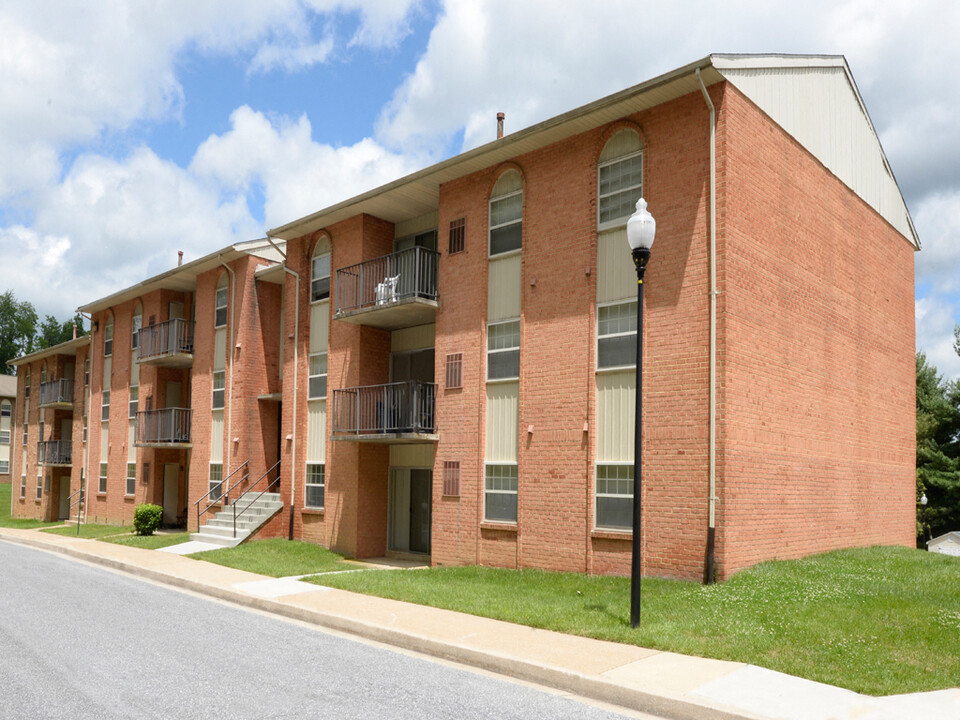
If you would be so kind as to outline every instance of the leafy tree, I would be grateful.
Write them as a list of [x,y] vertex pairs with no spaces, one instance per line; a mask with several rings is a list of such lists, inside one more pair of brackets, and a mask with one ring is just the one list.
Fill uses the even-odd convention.
[[[918,535],[920,540],[952,530],[960,529],[960,381],[945,381],[927,361],[923,352],[916,356],[917,457],[917,497],[927,494],[928,503],[925,508],[918,503]],[[960,326],[956,332],[960,344]]]
[[0,295],[0,372],[8,374],[15,374],[15,369],[8,366],[7,361],[33,351],[37,320],[37,314],[33,305],[27,301],[18,301],[11,290]]
[[75,326],[78,337],[86,334],[82,316],[78,314],[72,318],[62,323],[51,315],[47,315],[40,327],[37,343],[38,349],[44,349],[73,339]]

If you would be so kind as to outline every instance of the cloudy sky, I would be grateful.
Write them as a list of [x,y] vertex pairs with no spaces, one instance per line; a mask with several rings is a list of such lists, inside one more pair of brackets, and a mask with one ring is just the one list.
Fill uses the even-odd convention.
[[952,0],[810,0],[794,3],[748,0],[670,2],[543,0],[100,0],[93,2],[0,0],[0,291],[10,289],[45,313],[67,318],[75,307],[175,265],[177,249],[191,259],[238,240],[262,237],[265,231],[493,138],[495,111],[506,111],[508,133],[716,52],[836,53],[846,55],[908,205],[925,250],[916,255],[918,345],[947,376],[960,377],[960,359],[952,351],[952,328],[960,319],[960,86],[955,76],[960,60],[960,4]]

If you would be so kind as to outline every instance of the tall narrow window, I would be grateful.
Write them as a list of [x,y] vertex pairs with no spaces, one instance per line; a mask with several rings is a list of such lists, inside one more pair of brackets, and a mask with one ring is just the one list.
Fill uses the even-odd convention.
[[37,502],[42,499],[43,485],[43,480],[42,469],[38,467],[37,474],[36,497]]
[[324,507],[325,479],[325,464],[307,464],[306,468],[305,495],[305,503],[306,507],[322,509]]
[[31,373],[29,367],[25,371],[25,381],[24,398],[30,398],[31,380]]
[[603,529],[628,530],[632,529],[633,490],[634,484],[633,475],[634,469],[632,465],[624,464],[598,464],[596,470],[596,527]]
[[329,298],[330,294],[331,264],[331,257],[329,253],[323,253],[313,257],[311,265],[311,303],[324,299]]
[[637,132],[631,129],[623,129],[613,135],[604,147],[598,167],[598,225],[601,230],[624,224],[634,211],[636,202],[642,195],[643,155],[639,136]]
[[138,386],[131,386],[129,389],[129,398],[128,417],[131,419],[135,419],[137,414],[138,406],[139,389]]
[[22,443],[25,447],[28,443],[28,423],[25,417],[23,424],[23,430]]
[[225,371],[213,371],[212,409],[220,409],[224,408],[225,389]]
[[462,353],[446,355],[446,381],[445,386],[447,389],[462,388]]
[[209,487],[210,493],[209,497],[211,501],[219,500],[222,494],[222,474],[223,468],[222,463],[211,463],[209,467]]
[[142,326],[142,307],[138,302],[132,319],[131,334],[131,346],[135,351],[139,345],[139,332]]
[[310,354],[309,361],[308,399],[321,399],[327,397],[327,353]]
[[637,317],[637,300],[598,306],[597,343],[597,369],[636,366]]
[[126,483],[125,494],[132,497],[135,493],[136,471],[136,462],[130,463],[128,461],[127,466]]
[[448,496],[455,497],[460,495],[460,461],[444,461],[443,488],[443,495]]
[[216,288],[215,299],[215,327],[222,327],[226,326],[227,322],[228,294],[228,283],[226,275],[222,274]]
[[112,316],[107,321],[105,328],[104,339],[104,356],[112,356],[113,330],[114,329]]
[[520,320],[488,324],[487,380],[493,380],[514,379],[519,378],[520,339]]
[[88,434],[88,419],[86,413],[82,417],[82,442],[85,443],[87,442]]
[[90,361],[88,357],[84,362],[84,385],[85,387],[89,386],[90,372]]
[[20,495],[19,495],[21,499],[25,499],[26,491],[26,476],[24,472],[21,476]]
[[522,216],[523,204],[522,181],[519,173],[513,169],[502,174],[493,188],[489,206],[489,255],[492,256],[520,249],[522,244]]
[[110,391],[105,389],[102,393],[101,420],[104,421],[109,421],[110,397]]
[[107,491],[107,480],[108,464],[102,461],[99,465],[99,477],[98,492],[104,495]]

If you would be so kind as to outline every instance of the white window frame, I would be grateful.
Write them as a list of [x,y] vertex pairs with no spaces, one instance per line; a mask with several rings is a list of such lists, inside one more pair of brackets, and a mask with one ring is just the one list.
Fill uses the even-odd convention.
[[7,400],[3,400],[0,404],[0,418],[5,417],[12,417],[12,404]]
[[215,291],[215,311],[214,328],[226,327],[228,318],[229,298],[229,284],[227,283],[221,287],[217,287]]
[[135,495],[136,479],[136,462],[131,463],[127,462],[127,469],[125,495],[129,497]]
[[104,357],[112,356],[113,333],[114,325],[112,319],[107,322],[105,327],[104,338]]
[[[603,373],[636,368],[636,360],[632,363],[625,365],[613,365],[600,367],[600,342],[604,339],[620,337],[634,337],[634,346],[637,333],[637,328],[629,331],[601,334],[600,327],[600,316],[601,308],[612,307],[631,304],[638,305],[638,299],[623,299],[619,300],[597,303],[596,320],[596,340],[594,345],[595,355],[595,365],[597,373]],[[636,309],[632,317],[636,318]]]
[[[322,301],[329,300],[331,292],[332,260],[332,255],[328,251],[311,257],[311,264],[310,300],[311,304]],[[325,260],[327,264],[326,271],[326,275],[317,275],[318,267],[317,269],[318,262]],[[322,281],[327,279],[327,284],[325,292],[322,289]]]
[[26,489],[26,475],[24,470],[21,475],[20,495],[20,499],[25,499]]
[[110,396],[110,390],[103,390],[101,394],[101,421],[105,422],[109,422]]
[[211,408],[214,410],[223,410],[225,403],[225,387],[226,375],[225,370],[216,370],[212,372],[212,391]]
[[[627,468],[633,475],[634,464],[632,460],[625,462],[596,462],[594,476],[594,528],[603,531],[632,533],[632,519],[630,525],[624,526],[601,525],[599,521],[599,498],[605,498],[619,499],[628,501],[632,512],[633,493],[612,493],[599,491],[600,483],[600,467],[610,467]],[[625,478],[617,478],[618,482]]]
[[[325,463],[306,463],[305,476],[304,507],[314,509],[323,509],[325,502]],[[311,488],[319,488],[323,501],[318,505],[309,503]],[[319,474],[320,482],[316,482],[316,476],[317,468],[319,468]]]
[[36,501],[42,500],[43,484],[43,477],[42,468],[38,467],[37,472]]
[[[328,352],[322,352],[320,353],[314,353],[309,355],[308,366],[308,400],[314,400],[325,399],[327,396],[327,389],[328,367],[327,363],[328,357]],[[323,390],[322,394],[313,394],[314,379],[318,380],[322,378],[323,382]],[[323,372],[314,374],[314,359],[323,357]]]
[[24,396],[26,400],[30,397],[31,381],[31,372],[28,366],[25,372],[24,391]]
[[0,475],[6,475],[10,474],[10,460],[0,460]]
[[[505,194],[490,198],[488,209],[488,221],[489,225],[488,234],[488,258],[498,258],[521,252],[522,251],[523,219],[523,189],[512,191]],[[521,238],[521,243],[519,247],[494,253],[491,246],[494,231],[511,226],[517,224],[521,226],[520,234]],[[520,210],[520,214],[518,218],[499,223],[495,225],[492,220],[494,205],[500,203],[517,196],[521,196]]]
[[138,385],[131,385],[129,388],[128,413],[128,419],[135,419],[137,415],[139,398],[139,389]]
[[[209,499],[215,502],[220,500],[223,495],[223,463],[214,463],[209,463],[208,482]],[[219,493],[214,493],[213,488],[220,483]]]
[[[625,226],[629,218],[633,213],[632,209],[624,215],[605,221],[600,220],[602,204],[604,199],[635,191],[636,197],[633,201],[634,205],[642,195],[643,191],[644,159],[642,149],[599,163],[597,173],[597,217],[598,231],[602,231]],[[640,184],[629,186],[605,193],[601,193],[601,177],[603,169],[631,160],[637,157],[641,158]]]
[[82,443],[86,444],[88,436],[88,418],[85,413],[82,417]]
[[99,464],[98,489],[98,494],[106,494],[107,490],[108,467],[108,463],[101,461]]
[[[520,353],[522,337],[522,329],[519,318],[515,318],[501,321],[491,322],[487,324],[487,336],[486,340],[487,344],[486,355],[486,379],[487,383],[509,382],[519,381],[520,361]],[[513,376],[509,376],[494,378],[490,378],[490,369],[491,365],[490,360],[491,355],[510,352],[517,351],[517,374]],[[517,327],[517,344],[514,346],[490,349],[491,328],[515,323]]]
[[4,430],[0,430],[0,444],[7,445],[11,444],[11,432],[8,428]]
[[25,446],[28,444],[28,422],[25,417],[23,424],[23,432],[22,445]]
[[[138,349],[139,345],[139,331],[142,326],[142,314],[135,314],[132,319],[131,348],[134,350]],[[135,352],[134,356],[138,355]]]
[[89,387],[90,369],[90,361],[88,357],[84,362],[84,387]]
[[[483,512],[484,522],[502,523],[503,524],[514,525],[518,524],[519,510],[518,496],[519,484],[518,463],[500,462],[498,463],[485,463],[484,468],[484,489]],[[511,519],[492,518],[488,516],[487,509],[487,495],[511,495],[514,497],[516,506],[515,519]],[[489,480],[496,479],[503,479],[490,477],[490,472],[491,468],[513,468],[516,486],[513,490],[498,488],[488,488]]]

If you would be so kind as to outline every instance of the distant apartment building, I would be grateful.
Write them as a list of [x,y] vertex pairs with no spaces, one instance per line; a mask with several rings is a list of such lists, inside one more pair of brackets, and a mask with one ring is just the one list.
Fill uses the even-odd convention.
[[14,427],[14,416],[17,392],[17,380],[14,376],[0,374],[0,483],[7,484],[11,483],[12,436]]
[[87,521],[129,523],[138,502],[162,504],[165,522],[201,531],[213,511],[230,506],[243,490],[277,492],[284,510],[265,519],[256,534],[308,540],[357,557],[413,554],[443,565],[476,564],[627,574],[631,553],[637,313],[636,278],[625,236],[625,224],[642,195],[657,219],[657,235],[646,277],[643,407],[643,554],[647,573],[701,579],[706,571],[709,527],[715,527],[716,573],[721,578],[764,559],[795,557],[849,545],[914,544],[914,381],[913,255],[919,239],[846,63],[839,57],[714,55],[269,231],[267,239],[233,245],[80,307],[93,318],[90,336],[19,359],[14,462],[14,515],[67,518],[84,478]]

